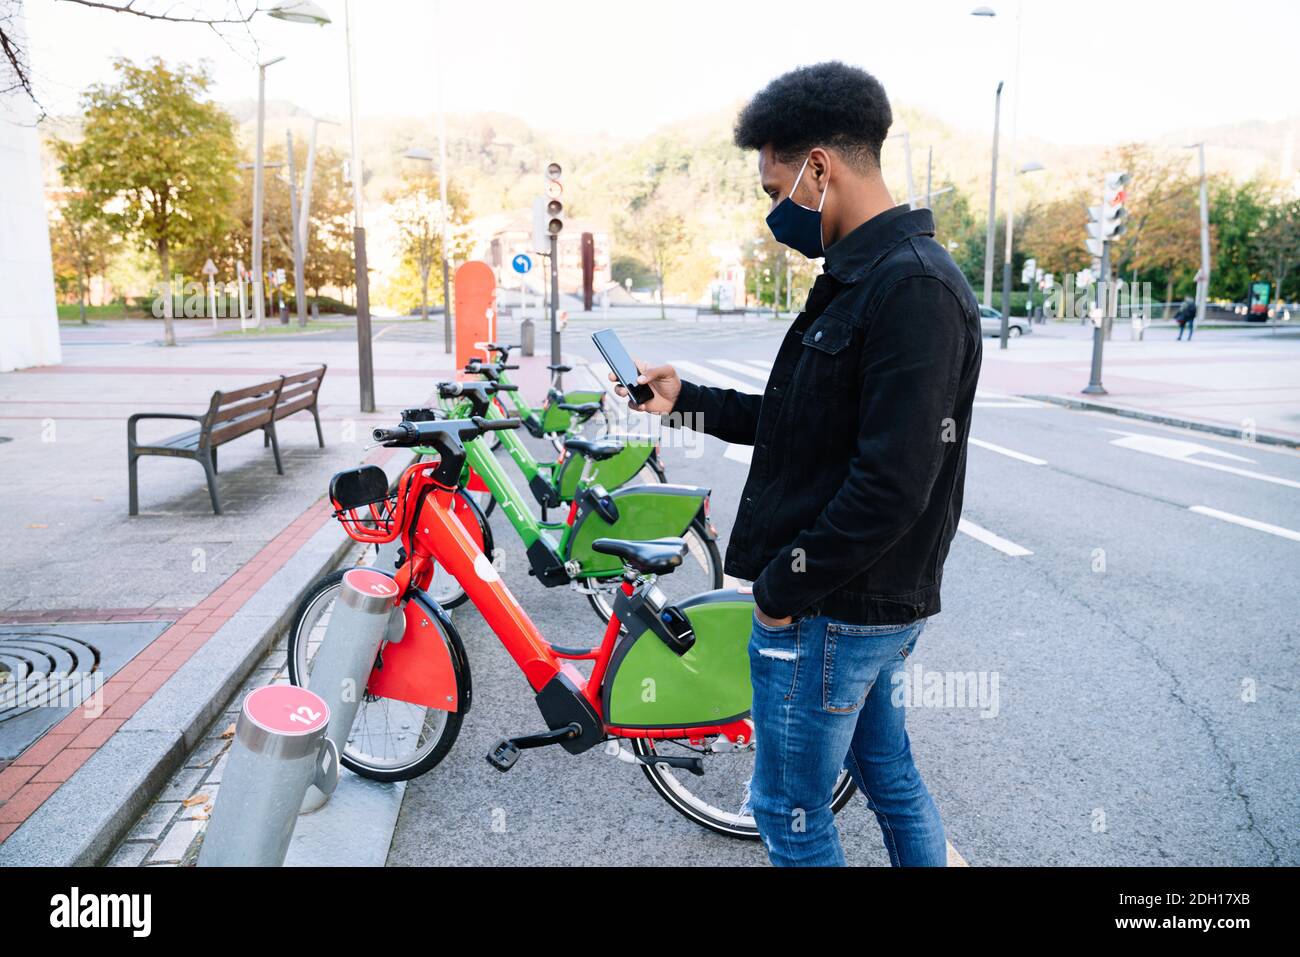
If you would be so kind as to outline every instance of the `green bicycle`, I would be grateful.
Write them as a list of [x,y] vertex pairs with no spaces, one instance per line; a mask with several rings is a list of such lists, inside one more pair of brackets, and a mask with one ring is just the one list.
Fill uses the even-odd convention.
[[[517,390],[509,397],[513,413],[499,406],[503,416],[511,415],[519,418],[532,437],[549,439],[559,452],[563,439],[579,434],[588,421],[597,421],[599,435],[608,430],[608,419],[604,406],[605,394],[603,390],[562,390],[562,374],[573,370],[571,366],[560,364],[547,364],[553,379],[540,411],[533,409]],[[512,384],[505,373],[520,367],[509,363],[509,354],[517,345],[486,342],[481,347],[499,357],[489,364],[472,358],[464,371],[483,376],[486,380],[505,385]],[[491,447],[496,448],[503,433],[494,433]]]
[[[480,438],[467,443],[456,512],[485,545],[485,554],[492,555],[493,534],[487,515],[467,492],[470,488],[489,492],[524,545],[531,574],[547,587],[567,586],[584,595],[603,622],[609,619],[621,581],[622,564],[616,557],[593,550],[592,543],[603,536],[642,539],[677,537],[685,539],[688,559],[673,576],[670,591],[683,595],[723,587],[722,560],[709,514],[709,489],[676,484],[628,485],[611,490],[594,480],[597,465],[618,455],[623,446],[614,440],[566,439],[568,456],[577,464],[578,478],[564,522],[539,520],[500,462]],[[467,404],[474,414],[491,421],[500,416],[492,401],[499,386],[485,382],[443,382],[437,387],[441,400],[457,399]],[[463,587],[440,567],[431,590],[442,605],[454,607],[466,599]],[[446,415],[445,410],[423,409],[403,412],[405,421],[431,421]],[[434,448],[416,447],[418,455],[437,456]]]
[[[512,459],[524,475],[529,490],[542,510],[542,518],[546,519],[548,509],[558,508],[574,499],[587,467],[595,469],[586,478],[587,484],[598,483],[611,490],[619,488],[640,476],[644,482],[667,483],[667,475],[658,455],[657,444],[652,437],[629,435],[616,437],[606,436],[600,442],[617,442],[613,454],[606,453],[593,461],[589,454],[572,454],[586,448],[584,438],[559,436],[561,457],[554,461],[544,462],[537,459],[516,431],[508,430],[496,433]],[[480,383],[492,398],[483,417],[494,420],[510,417],[503,411],[501,394],[511,398],[518,396],[518,386],[507,382],[494,381],[490,378]],[[440,390],[440,405],[450,419],[464,417],[472,413],[474,406],[465,395],[453,393],[443,395]],[[467,486],[487,515],[492,515],[497,501],[475,483]]]

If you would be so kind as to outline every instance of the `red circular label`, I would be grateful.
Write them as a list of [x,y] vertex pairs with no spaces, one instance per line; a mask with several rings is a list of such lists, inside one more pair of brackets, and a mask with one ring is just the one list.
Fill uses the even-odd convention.
[[256,724],[266,730],[281,734],[296,735],[311,733],[326,725],[329,720],[329,708],[319,696],[307,689],[291,685],[280,684],[262,687],[250,692],[244,701],[243,711]]
[[394,598],[398,593],[398,588],[394,580],[379,572],[369,569],[353,569],[344,574],[344,581],[357,590],[364,594],[387,598]]

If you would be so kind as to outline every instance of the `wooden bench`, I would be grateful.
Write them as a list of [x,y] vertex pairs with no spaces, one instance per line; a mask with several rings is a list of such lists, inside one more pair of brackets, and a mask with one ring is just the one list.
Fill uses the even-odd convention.
[[[282,376],[272,380],[229,392],[218,391],[213,394],[208,411],[202,415],[171,413],[140,413],[131,415],[128,422],[129,515],[138,515],[137,462],[141,456],[150,455],[187,458],[200,462],[204,469],[214,513],[222,514],[216,481],[218,447],[236,438],[260,430],[264,432],[264,444],[270,444],[273,450],[277,473],[284,474],[274,426],[277,405],[286,379]],[[198,428],[159,441],[142,444],[137,441],[137,422],[146,419],[171,419],[197,421]]]
[[[323,363],[319,368],[294,375],[285,376],[278,400],[275,406],[273,421],[279,421],[301,411],[310,411],[315,421],[319,447],[324,448],[323,436],[318,409],[318,395],[327,367]],[[264,439],[264,446],[270,441],[269,436]]]

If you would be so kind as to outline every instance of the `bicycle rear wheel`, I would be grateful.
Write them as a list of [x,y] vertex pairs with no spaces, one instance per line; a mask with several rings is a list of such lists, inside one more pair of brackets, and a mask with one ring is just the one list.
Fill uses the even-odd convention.
[[[700,745],[685,740],[636,738],[630,741],[634,754],[651,762],[640,765],[656,792],[678,812],[695,823],[717,833],[733,838],[755,840],[760,836],[752,814],[741,811],[747,800],[757,744],[745,748],[722,750],[713,748],[729,748],[730,742],[719,736]],[[833,792],[832,811],[837,814],[851,799],[856,787],[848,771],[843,769]],[[660,757],[685,757],[702,759],[705,774],[697,776],[688,770],[653,762]]]

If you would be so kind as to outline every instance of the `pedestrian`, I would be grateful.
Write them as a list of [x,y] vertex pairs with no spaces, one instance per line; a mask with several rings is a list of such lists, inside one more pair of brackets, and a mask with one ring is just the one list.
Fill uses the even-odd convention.
[[846,767],[876,814],[892,864],[945,866],[947,845],[939,812],[913,761],[897,686],[927,620],[939,611],[942,568],[960,516],[972,406],[982,354],[978,304],[965,278],[935,237],[931,210],[895,205],[881,175],[880,152],[893,118],[885,90],[867,71],[830,61],[781,75],[755,96],[738,117],[734,141],[757,152],[761,186],[772,202],[766,221],[776,239],[810,259],[824,258],[824,269],[782,342],[762,395],[683,382],[672,366],[637,364],[655,396],[642,407],[667,421],[754,448],[726,557],[726,572],[752,581],[755,604],[749,648],[757,760],[741,813],[751,810],[774,865],[841,865],[845,860],[830,805],[837,778]]
[[1187,338],[1190,343],[1192,337],[1197,310],[1194,302],[1189,296],[1185,298],[1175,317],[1179,327],[1178,340],[1182,340],[1184,329],[1187,333]]

